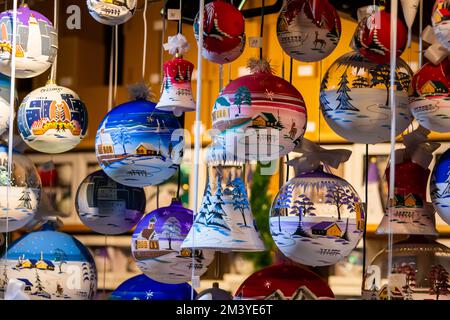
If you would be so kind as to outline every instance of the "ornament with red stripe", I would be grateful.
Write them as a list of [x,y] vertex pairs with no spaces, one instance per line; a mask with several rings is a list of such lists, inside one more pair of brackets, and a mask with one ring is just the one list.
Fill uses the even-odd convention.
[[339,15],[333,6],[326,0],[288,0],[286,5],[282,9],[278,18],[277,25],[277,35],[279,43],[285,52],[293,58],[300,61],[311,62],[319,61],[330,55],[337,45],[339,41],[341,33],[341,23]]
[[[389,63],[390,59],[390,40],[391,18],[390,14],[385,11],[383,7],[377,7],[375,6],[369,14],[360,21],[354,34],[352,44],[355,50],[368,59],[376,63],[383,64]],[[397,58],[401,55],[406,48],[408,35],[407,29],[402,20],[397,19]]]
[[[244,49],[245,43],[245,21],[241,12],[233,5],[222,0],[217,0],[206,4],[204,18],[203,47],[202,54],[204,58],[218,64],[225,64],[233,61],[241,55]],[[197,40],[199,39],[198,34],[199,30],[198,25],[199,16],[198,13],[193,24],[194,30],[194,34]]]
[[438,41],[448,50],[450,50],[450,0],[437,0],[434,5],[431,19],[434,33]]
[[416,73],[412,79],[410,90],[410,102],[409,106],[412,113],[419,123],[424,127],[430,130],[440,132],[450,132],[450,96],[449,91],[450,81],[450,61],[446,59],[438,65],[427,63]]
[[227,151],[237,142],[237,148],[245,146],[245,159],[273,159],[281,157],[292,151],[305,132],[307,116],[305,103],[299,91],[287,81],[274,75],[269,62],[251,58],[249,62],[250,75],[243,76],[233,81],[223,89],[215,102],[213,110],[213,128],[221,131],[219,138],[225,139]]

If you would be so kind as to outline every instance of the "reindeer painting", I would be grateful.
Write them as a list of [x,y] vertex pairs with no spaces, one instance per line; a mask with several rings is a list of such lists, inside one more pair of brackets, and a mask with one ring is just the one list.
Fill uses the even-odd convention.
[[292,120],[291,129],[290,127],[289,136],[292,140],[294,140],[298,130],[296,126],[296,123]]
[[319,32],[317,31],[315,31],[315,39],[313,43],[314,44],[314,48],[317,48],[318,45],[320,45],[320,49],[323,49],[326,45],[326,41],[324,39],[320,39],[319,36]]

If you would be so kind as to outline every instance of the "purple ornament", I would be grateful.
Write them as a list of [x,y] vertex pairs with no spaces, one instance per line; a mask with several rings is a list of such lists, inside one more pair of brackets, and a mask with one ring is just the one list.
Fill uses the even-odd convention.
[[[137,226],[132,236],[132,240],[131,247],[133,256],[142,272],[154,280],[164,283],[170,283],[174,284],[186,282],[191,280],[192,267],[195,267],[195,274],[199,276],[206,272],[208,266],[212,261],[214,257],[214,251],[202,250],[180,249],[182,243],[188,234],[193,222],[193,212],[189,209],[185,208],[179,200],[173,199],[170,206],[157,209],[144,216]],[[192,266],[192,260],[194,254],[195,266]]]

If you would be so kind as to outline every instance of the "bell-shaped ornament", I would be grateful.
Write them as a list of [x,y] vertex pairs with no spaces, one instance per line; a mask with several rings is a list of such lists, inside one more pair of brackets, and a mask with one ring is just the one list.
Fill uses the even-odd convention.
[[[420,235],[438,235],[435,225],[435,211],[431,203],[426,202],[426,190],[430,171],[428,167],[432,159],[432,152],[438,148],[440,144],[428,142],[426,136],[430,131],[420,127],[420,128],[405,136],[404,141],[406,148],[396,150],[394,199],[391,199],[386,212],[383,217],[381,222],[376,231],[377,234],[397,234]],[[390,166],[386,170],[386,178],[389,182],[390,170]]]
[[163,84],[161,90],[161,96],[156,108],[165,111],[172,111],[176,116],[180,116],[184,112],[195,110],[195,102],[192,95],[191,80],[194,65],[183,58],[183,53],[187,51],[189,47],[185,37],[180,34],[169,38],[168,43],[164,44],[164,48],[174,55],[174,58],[164,63],[163,67],[164,75]]
[[245,180],[245,166],[241,163],[227,159],[225,150],[222,145],[210,147],[207,155],[208,177],[202,202],[196,214],[194,223],[188,235],[182,244],[182,248],[211,249],[218,251],[242,251],[247,252],[264,251],[265,247],[258,231],[250,206]]

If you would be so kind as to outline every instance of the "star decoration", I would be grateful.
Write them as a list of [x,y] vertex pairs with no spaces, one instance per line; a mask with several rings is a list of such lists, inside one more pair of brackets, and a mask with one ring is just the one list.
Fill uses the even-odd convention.
[[146,298],[147,300],[151,300],[153,297],[153,292],[151,291],[147,291],[146,294]]
[[270,288],[271,286],[271,282],[267,280],[264,284],[264,285],[266,288]]
[[185,228],[188,229],[190,229],[192,226],[192,224],[188,222],[185,223]]
[[267,88],[265,93],[266,97],[272,101],[273,101],[274,96],[274,92],[273,91],[269,91]]

